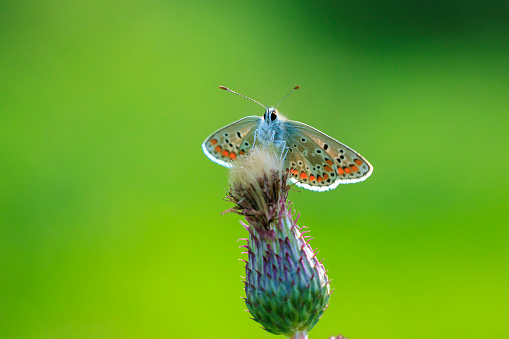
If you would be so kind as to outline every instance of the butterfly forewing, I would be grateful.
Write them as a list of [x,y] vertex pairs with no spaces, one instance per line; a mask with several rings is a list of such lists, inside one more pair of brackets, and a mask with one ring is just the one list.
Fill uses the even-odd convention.
[[261,118],[257,116],[248,116],[230,124],[220,129],[213,133],[203,142],[202,147],[205,154],[213,161],[223,166],[230,167],[232,161],[248,152],[254,144],[254,133],[260,123]]
[[299,186],[312,190],[321,191],[332,189],[336,187],[340,184],[353,183],[365,180],[372,172],[372,167],[367,160],[354,150],[312,127],[299,122],[289,120],[285,122],[285,133],[288,150],[286,164],[291,180]]

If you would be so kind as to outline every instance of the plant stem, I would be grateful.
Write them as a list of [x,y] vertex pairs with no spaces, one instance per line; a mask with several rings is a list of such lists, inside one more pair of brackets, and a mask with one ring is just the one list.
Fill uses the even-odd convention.
[[307,333],[302,331],[298,332],[297,332],[293,335],[295,336],[290,337],[290,339],[308,339]]

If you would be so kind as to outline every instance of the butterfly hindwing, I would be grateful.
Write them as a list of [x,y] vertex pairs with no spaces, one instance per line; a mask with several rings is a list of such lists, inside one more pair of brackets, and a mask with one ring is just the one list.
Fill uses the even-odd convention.
[[216,131],[206,138],[202,145],[202,149],[209,159],[223,166],[230,167],[233,160],[249,151],[253,145],[254,141],[254,133],[260,123],[261,118],[257,116],[248,116],[232,123]]
[[367,160],[354,150],[316,129],[308,125],[295,121],[287,120],[285,123],[285,139],[288,150],[286,164],[291,180],[299,186],[310,190],[321,191],[332,189],[341,184],[361,182],[372,174],[372,166]]

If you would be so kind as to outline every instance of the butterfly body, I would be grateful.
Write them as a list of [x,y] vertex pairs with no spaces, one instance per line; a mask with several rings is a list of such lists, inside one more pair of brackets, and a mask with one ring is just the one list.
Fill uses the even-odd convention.
[[202,144],[202,149],[209,159],[223,166],[230,167],[236,158],[245,154],[251,149],[256,142],[267,145],[273,144],[281,148],[285,153],[284,170],[288,172],[290,180],[298,186],[315,191],[325,191],[335,188],[340,184],[361,182],[371,175],[373,168],[367,160],[354,150],[309,125],[287,119],[275,107],[267,107],[263,116],[248,116],[224,127],[211,134]]

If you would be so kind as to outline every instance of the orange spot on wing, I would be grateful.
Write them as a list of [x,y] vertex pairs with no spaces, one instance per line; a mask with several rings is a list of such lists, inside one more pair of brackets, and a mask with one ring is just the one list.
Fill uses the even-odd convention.
[[239,155],[244,155],[245,154],[244,150],[241,150],[239,153]]
[[349,167],[345,167],[344,170],[347,174],[351,174],[352,172],[350,168]]
[[327,159],[326,162],[329,166],[332,166],[333,164],[333,162],[329,159]]
[[353,172],[357,172],[359,170],[357,166],[353,165],[350,166],[350,167]]
[[327,165],[326,164],[323,168],[324,170],[328,172],[332,172],[333,171],[331,167]]
[[227,157],[229,154],[230,153],[226,150],[223,150],[222,155],[222,156]]
[[344,173],[344,172],[342,168],[338,166],[337,171],[339,175],[343,175]]
[[210,141],[212,145],[216,145],[218,143],[217,139],[211,139]]
[[311,181],[315,181],[316,179],[316,177],[314,175],[310,175],[309,180]]
[[222,147],[218,145],[218,146],[215,147],[215,151],[218,153],[220,153],[222,151]]
[[236,158],[236,154],[232,152],[231,152],[229,156],[232,160],[235,160]]
[[328,174],[324,174],[323,176],[324,180],[325,180],[329,179],[329,175]]
[[359,159],[355,159],[354,163],[355,162],[358,166],[360,166],[364,163]]
[[325,180],[320,176],[319,175],[317,179],[319,182],[323,182]]
[[300,177],[302,180],[309,178],[308,177],[306,173],[305,172],[301,172]]

